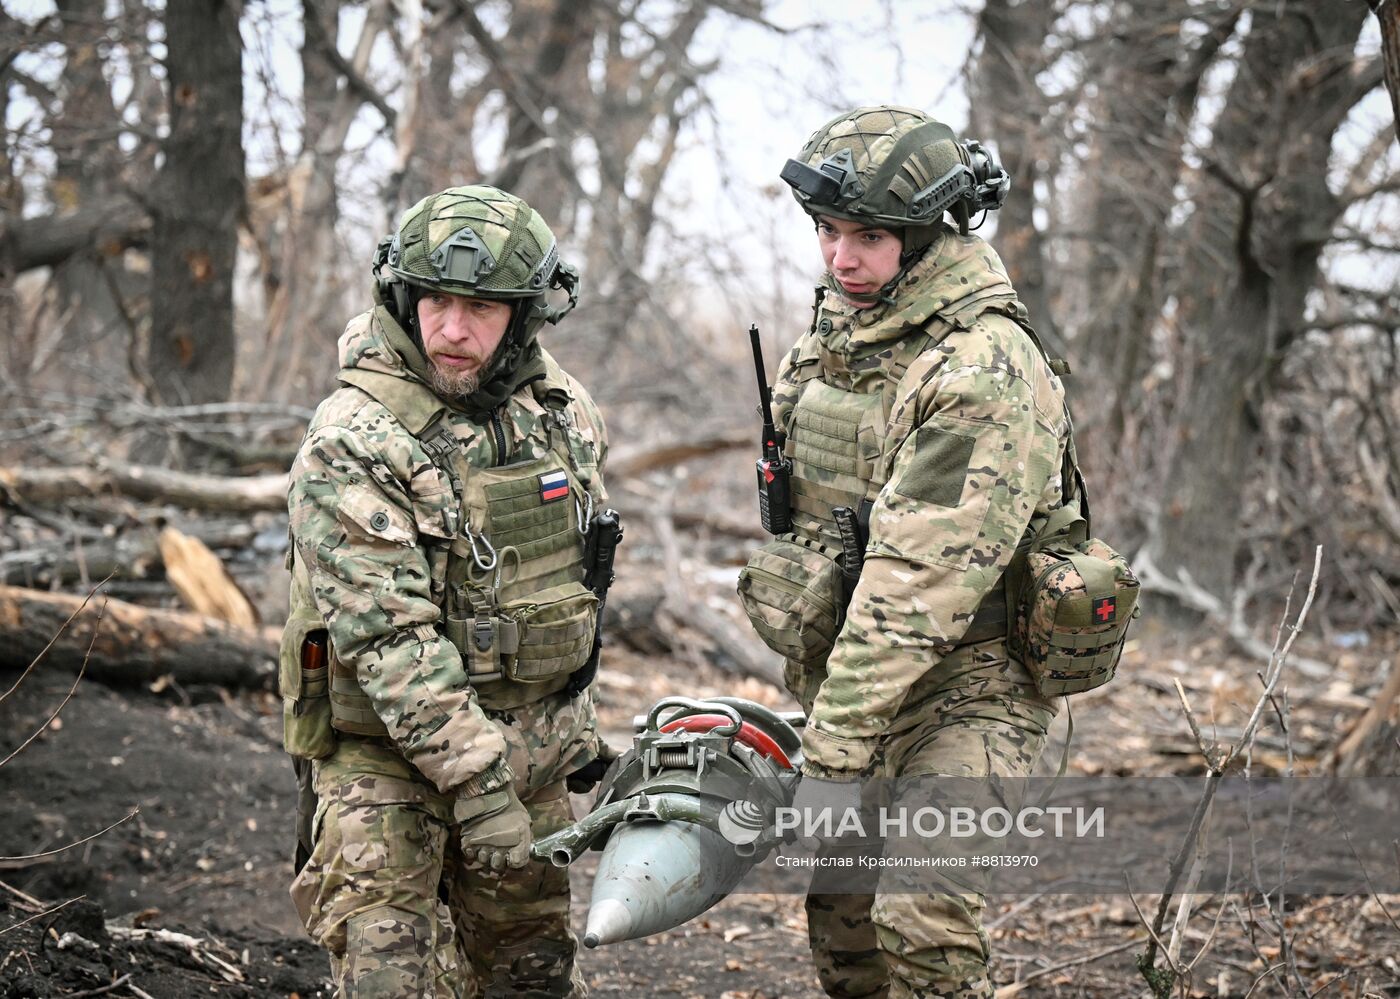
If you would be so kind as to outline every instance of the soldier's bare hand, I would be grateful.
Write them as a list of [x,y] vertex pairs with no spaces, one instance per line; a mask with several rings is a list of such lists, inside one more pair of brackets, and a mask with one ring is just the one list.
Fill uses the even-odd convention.
[[521,868],[529,861],[532,839],[529,814],[511,786],[484,794],[459,798],[454,806],[454,817],[458,823],[464,857],[468,865],[496,871]]

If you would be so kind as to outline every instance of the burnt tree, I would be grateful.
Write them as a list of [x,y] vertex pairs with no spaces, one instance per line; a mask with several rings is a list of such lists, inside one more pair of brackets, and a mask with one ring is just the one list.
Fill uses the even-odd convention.
[[1243,531],[1240,517],[1246,485],[1260,451],[1260,408],[1270,395],[1279,360],[1308,327],[1305,318],[1307,296],[1319,281],[1320,256],[1348,204],[1329,190],[1328,171],[1334,137],[1353,106],[1381,82],[1379,59],[1359,60],[1353,53],[1368,12],[1360,4],[1336,6],[1324,14],[1298,4],[1254,9],[1238,67],[1191,194],[1196,209],[1174,289],[1192,375],[1160,520],[1160,562],[1172,574],[1183,568],[1206,590],[1221,597],[1232,590]]
[[164,160],[156,176],[151,198],[153,287],[151,331],[143,353],[148,389],[155,401],[177,405],[228,399],[234,372],[233,276],[238,228],[244,205],[244,159],[242,151],[241,3],[236,0],[191,0],[168,5],[165,16],[167,77],[169,89],[169,132],[162,146]]

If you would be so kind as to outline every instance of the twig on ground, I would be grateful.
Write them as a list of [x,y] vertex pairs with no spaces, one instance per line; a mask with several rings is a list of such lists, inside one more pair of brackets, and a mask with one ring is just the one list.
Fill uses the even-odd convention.
[[995,919],[984,924],[984,930],[990,932],[1003,924],[1011,918],[1044,896],[1047,892],[1042,891],[1023,898]]
[[213,942],[186,934],[162,929],[128,927],[117,925],[108,925],[108,931],[113,938],[133,942],[153,942],[175,946],[187,952],[197,962],[206,966],[211,966],[229,981],[240,982],[246,980],[243,972],[229,961],[214,952],[214,948],[220,946],[217,941]]
[[0,889],[4,889],[12,894],[27,908],[38,911],[43,909],[44,904],[32,896],[0,880]]
[[64,852],[82,845],[98,838],[115,828],[129,821],[140,813],[138,807],[125,816],[101,830],[84,838],[55,849],[36,854],[7,857],[0,857],[0,866],[22,867],[30,865],[26,862],[32,862]]
[[105,994],[127,985],[131,978],[133,973],[129,972],[107,985],[87,990],[65,994],[65,999],[80,999]]
[[[1196,852],[1199,838],[1219,786],[1231,764],[1252,747],[1256,731],[1265,710],[1272,702],[1294,642],[1313,603],[1321,570],[1322,546],[1315,548],[1313,569],[1306,597],[1293,624],[1287,624],[1287,606],[1264,678],[1264,688],[1238,738],[1222,753],[1200,741],[1199,746],[1208,771],[1204,786],[1185,838],[1170,866],[1168,876],[1154,920],[1148,927],[1151,937],[1146,951],[1139,958],[1137,966],[1157,999],[1166,999],[1181,974],[1170,954],[1166,954],[1170,968],[1166,973],[1155,967],[1158,949],[1167,950],[1161,945],[1160,935],[1179,881],[1186,871],[1189,858]],[[1178,693],[1186,709],[1188,723],[1199,739],[1199,730],[1183,691],[1178,684]],[[1289,637],[1279,645],[1285,631]]]
[[86,898],[85,894],[68,900],[58,905],[35,914],[0,930],[0,936],[20,927],[57,912],[71,904]]
[[1008,999],[1019,994],[1027,984],[1036,979],[1059,971],[1093,962],[1128,949],[1142,942],[1147,937],[1135,936],[1130,939],[1101,950],[1064,961],[1033,972],[1018,981],[997,989],[995,995],[995,999]]

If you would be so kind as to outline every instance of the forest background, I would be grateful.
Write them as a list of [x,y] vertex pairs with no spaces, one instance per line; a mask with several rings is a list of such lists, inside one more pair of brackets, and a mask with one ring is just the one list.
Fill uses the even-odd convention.
[[[1129,660],[1157,696],[1169,671],[1220,698],[1221,719],[1254,697],[1289,595],[1295,611],[1322,548],[1296,681],[1331,706],[1310,754],[1331,764],[1395,774],[1400,600],[1400,162],[1396,118],[1400,20],[1394,0],[989,0],[971,3],[738,0],[168,0],[5,0],[0,6],[0,89],[5,131],[0,180],[0,618],[13,638],[4,666],[22,670],[46,640],[37,608],[99,587],[127,631],[105,641],[88,677],[185,702],[201,683],[254,692],[267,684],[267,641],[285,606],[283,474],[314,404],[335,386],[335,341],[348,318],[369,305],[369,257],[404,207],[444,186],[481,180],[519,193],[543,214],[584,276],[582,304],[545,342],[600,402],[615,446],[609,485],[629,527],[624,563],[643,585],[621,583],[618,664],[606,674],[622,714],[702,678],[776,687],[777,666],[746,632],[732,592],[737,567],[759,536],[752,494],[755,397],[745,329],[761,326],[771,366],[806,326],[819,262],[807,222],[776,173],[826,117],[860,103],[916,105],[994,147],[1013,178],[1012,197],[980,230],[1000,252],[1039,332],[1074,368],[1069,389],[1098,532],[1128,554],[1144,580],[1149,611]],[[215,555],[247,611],[182,586],[175,538]],[[236,621],[227,659],[193,656],[179,608]],[[11,853],[63,842],[67,824],[19,824]],[[626,676],[627,654],[662,667],[656,689]],[[70,628],[75,669],[93,629]]]

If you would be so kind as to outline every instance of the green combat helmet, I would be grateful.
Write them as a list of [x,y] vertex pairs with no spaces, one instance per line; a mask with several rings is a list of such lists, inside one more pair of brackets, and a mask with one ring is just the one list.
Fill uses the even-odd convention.
[[[507,339],[518,343],[529,340],[544,322],[556,323],[577,304],[578,272],[559,260],[555,237],[543,218],[521,199],[491,186],[479,185],[450,188],[421,200],[404,213],[395,232],[379,243],[373,268],[380,299],[404,330],[417,340],[416,304],[425,291],[517,302]],[[568,292],[568,302],[559,306],[549,306],[547,295],[557,288]]]
[[805,211],[814,216],[821,215],[887,228],[902,236],[904,265],[911,264],[936,237],[944,212],[950,212],[964,235],[973,213],[998,209],[1004,202],[1011,180],[992,154],[976,141],[959,142],[950,128],[916,109],[896,106],[860,107],[833,118],[808,139],[797,159],[789,159],[780,173]]

